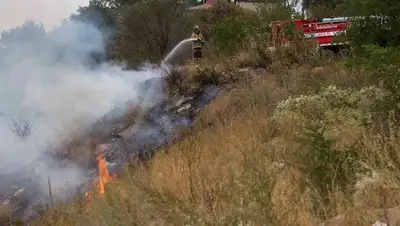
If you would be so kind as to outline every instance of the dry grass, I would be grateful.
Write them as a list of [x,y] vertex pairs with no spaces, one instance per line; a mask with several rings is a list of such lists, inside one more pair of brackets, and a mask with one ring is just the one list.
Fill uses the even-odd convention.
[[174,71],[169,80],[169,86],[182,92],[210,83],[222,85],[235,81],[234,89],[222,93],[219,98],[206,108],[197,119],[194,127],[183,140],[158,153],[149,163],[134,170],[127,169],[125,175],[109,184],[104,198],[96,197],[86,204],[79,198],[72,206],[64,206],[50,212],[37,221],[36,225],[246,225],[319,225],[325,222],[332,226],[341,225],[366,225],[391,218],[391,224],[395,225],[396,207],[400,205],[399,179],[400,167],[398,132],[394,130],[395,126],[390,119],[386,137],[382,135],[370,110],[371,102],[382,97],[380,90],[370,86],[366,72],[347,69],[342,62],[323,61],[319,58],[308,58],[309,63],[301,62],[298,56],[286,59],[283,52],[278,52],[277,57],[259,72],[253,70],[240,74],[237,68],[254,65],[254,55],[243,53],[234,58],[221,60],[212,64],[205,59],[198,68],[189,68],[183,72]]

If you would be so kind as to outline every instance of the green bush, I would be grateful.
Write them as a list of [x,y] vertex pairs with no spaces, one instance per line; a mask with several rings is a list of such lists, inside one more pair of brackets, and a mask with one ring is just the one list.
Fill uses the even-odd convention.
[[353,43],[357,47],[367,44],[379,45],[384,47],[389,46],[400,46],[400,19],[399,15],[400,5],[400,1],[388,0],[384,1],[378,0],[350,0],[345,2],[346,14],[352,16],[365,16],[353,21],[351,27],[347,32]]
[[204,68],[197,68],[197,73],[193,78],[193,82],[199,86],[215,85],[219,85],[219,80],[221,76],[221,74],[217,72],[214,68],[206,67]]
[[317,94],[290,98],[278,104],[275,110],[273,117],[282,134],[296,134],[292,139],[299,142],[301,149],[294,152],[292,165],[307,176],[303,178],[305,187],[312,188],[312,200],[320,203],[314,203],[316,213],[320,216],[333,216],[335,212],[323,212],[326,208],[332,210],[336,199],[332,195],[338,192],[346,197],[350,196],[355,193],[357,179],[366,174],[366,169],[360,164],[368,158],[364,152],[365,146],[362,142],[366,124],[371,117],[371,108],[384,97],[383,91],[375,87],[366,87],[359,90],[349,89],[339,89],[334,86],[329,86],[320,90]]
[[330,139],[325,136],[325,130],[323,127],[315,126],[310,126],[304,136],[303,143],[307,147],[308,151],[300,158],[303,160],[300,168],[308,177],[311,186],[315,188],[326,203],[327,205],[329,202],[329,194],[333,193],[333,189],[341,189],[339,190],[346,193],[354,190],[357,179],[357,175],[362,169],[360,162],[360,154],[355,146],[349,146],[342,150],[333,150],[333,145],[335,144],[335,140]]
[[256,13],[252,11],[244,9],[242,7],[223,1],[216,1],[210,9],[199,11],[190,12],[190,19],[191,23],[199,25],[206,40],[209,40],[213,51],[218,54],[229,54],[233,53],[239,49],[243,48],[243,43],[248,42],[249,37],[254,36],[257,32],[261,31],[260,19]]
[[375,108],[375,112],[387,118],[388,112],[393,111],[397,120],[400,119],[400,108],[397,106],[400,101],[400,62],[400,33],[398,28],[400,28],[400,17],[398,12],[400,9],[400,1],[360,0],[350,0],[345,3],[348,15],[355,16],[364,16],[353,21],[351,26],[347,33],[348,38],[352,40],[353,50],[351,56],[348,60],[348,66],[352,68],[365,69],[370,75],[369,80],[379,84],[387,91],[387,96],[376,104]]
[[302,96],[294,98],[290,98],[278,104],[275,110],[273,118],[280,124],[284,124],[290,122],[292,127],[305,128],[311,124],[317,124],[326,128],[331,128],[331,131],[342,131],[346,128],[355,128],[362,125],[375,103],[383,99],[384,94],[381,89],[374,87],[366,87],[359,90],[345,89],[340,89],[334,86],[329,86],[321,89],[319,93],[312,95]]
[[240,16],[244,14],[243,8],[237,6],[224,1],[219,0],[214,3],[211,8],[205,10],[201,10],[189,12],[189,16],[192,23],[200,26],[202,32],[204,37],[207,39],[213,34],[211,34],[216,24],[217,24],[224,20],[225,18],[230,17]]
[[329,219],[337,214],[332,207],[337,203],[333,194],[339,192],[346,197],[351,197],[356,190],[356,185],[360,175],[364,175],[366,171],[362,164],[361,158],[362,158],[361,148],[356,145],[348,146],[342,149],[334,149],[336,141],[327,137],[325,134],[326,128],[318,126],[308,126],[301,140],[304,148],[302,152],[298,153],[297,160],[297,168],[305,175],[303,183],[313,190],[311,197],[313,204],[314,213],[322,218]]
[[252,33],[252,26],[249,22],[244,21],[242,17],[228,17],[216,25],[213,32],[213,44],[217,52],[232,54],[236,52],[240,49],[243,48],[244,44],[248,41],[249,37]]
[[386,97],[375,104],[375,113],[383,114],[387,115],[389,111],[393,111],[397,119],[400,115],[400,109],[398,105],[400,101],[400,47],[389,47],[385,48],[374,45],[364,45],[363,47],[357,50],[356,55],[348,59],[347,66],[352,67],[364,68],[371,74],[371,81],[381,85],[386,92]]
[[187,73],[184,71],[177,68],[172,67],[168,67],[163,73],[166,79],[165,78],[167,89],[168,94],[172,96],[176,94],[181,95],[185,94],[189,89],[189,85],[185,78],[187,77]]

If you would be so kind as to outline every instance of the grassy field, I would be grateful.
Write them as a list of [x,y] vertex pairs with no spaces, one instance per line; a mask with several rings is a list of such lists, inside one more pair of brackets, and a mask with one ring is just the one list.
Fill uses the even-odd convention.
[[[334,218],[330,225],[367,225],[388,217],[385,210],[398,206],[400,199],[399,187],[398,150],[397,131],[393,130],[391,117],[378,120],[372,112],[373,103],[384,96],[383,90],[369,84],[367,72],[346,68],[343,61],[319,62],[315,65],[305,64],[289,67],[282,61],[277,61],[266,69],[259,70],[251,69],[239,78],[229,91],[224,92],[202,112],[184,140],[159,152],[148,164],[133,170],[127,168],[126,175],[109,183],[104,197],[95,197],[88,203],[79,200],[71,206],[61,207],[51,211],[38,221],[36,225],[229,225],[318,225]],[[206,66],[225,70],[253,62],[240,54],[233,61],[221,62],[219,66]],[[221,80],[224,73],[217,73],[213,74]]]

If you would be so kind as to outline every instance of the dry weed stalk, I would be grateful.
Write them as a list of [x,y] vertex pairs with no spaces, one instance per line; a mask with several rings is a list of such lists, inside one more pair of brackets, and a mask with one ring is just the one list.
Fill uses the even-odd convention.
[[22,139],[26,139],[30,136],[31,136],[33,132],[38,128],[36,128],[33,127],[33,123],[29,120],[31,119],[12,118],[12,124],[10,128],[11,131],[17,136]]

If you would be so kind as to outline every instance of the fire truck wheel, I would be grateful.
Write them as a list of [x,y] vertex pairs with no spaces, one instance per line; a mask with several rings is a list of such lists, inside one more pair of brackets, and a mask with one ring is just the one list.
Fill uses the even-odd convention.
[[341,49],[338,53],[338,58],[341,59],[345,58],[346,57],[350,54],[350,49],[346,48]]
[[333,51],[326,49],[321,49],[320,52],[322,59],[329,60],[331,60],[335,58],[335,53]]

